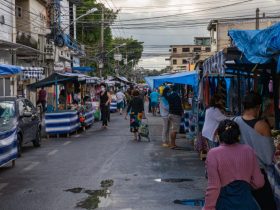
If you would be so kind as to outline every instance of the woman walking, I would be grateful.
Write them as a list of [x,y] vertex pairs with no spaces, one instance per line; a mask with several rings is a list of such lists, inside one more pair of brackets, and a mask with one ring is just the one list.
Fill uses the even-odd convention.
[[169,86],[165,87],[162,93],[162,95],[160,99],[160,114],[163,120],[163,124],[162,141],[162,146],[164,147],[168,147],[170,143],[169,140],[169,117],[168,119],[169,113],[169,104],[167,100],[167,96],[170,90]]
[[102,119],[102,126],[103,128],[107,128],[108,124],[108,113],[109,105],[111,100],[111,96],[110,95],[107,91],[106,89],[106,85],[105,84],[101,84],[100,102],[101,115]]
[[127,119],[127,116],[130,112],[130,130],[133,134],[134,132],[134,139],[135,141],[139,140],[138,130],[143,116],[144,110],[144,104],[143,100],[140,96],[140,94],[138,90],[134,90],[132,94],[133,98],[132,99],[128,105],[127,112],[125,119]]
[[252,193],[252,188],[256,189],[260,188],[264,185],[265,181],[258,164],[256,156],[252,148],[247,145],[239,144],[240,130],[238,126],[234,121],[228,120],[224,120],[219,125],[217,131],[220,142],[220,146],[210,150],[207,156],[206,165],[208,176],[208,185],[206,193],[205,204],[203,210],[261,210]]

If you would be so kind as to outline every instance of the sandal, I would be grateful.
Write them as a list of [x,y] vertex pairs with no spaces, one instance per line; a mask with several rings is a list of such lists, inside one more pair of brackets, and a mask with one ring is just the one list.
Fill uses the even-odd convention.
[[171,149],[177,149],[179,147],[177,145],[173,145],[173,146],[168,147]]

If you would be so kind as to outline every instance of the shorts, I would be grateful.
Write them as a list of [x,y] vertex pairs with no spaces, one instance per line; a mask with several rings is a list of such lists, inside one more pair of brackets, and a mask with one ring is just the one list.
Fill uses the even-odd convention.
[[158,106],[158,103],[156,102],[151,102],[151,107],[155,108],[156,107]]
[[124,107],[124,102],[123,101],[118,103],[117,104],[117,109],[123,109]]
[[170,127],[170,131],[173,132],[179,132],[181,123],[181,116],[172,114],[169,114]]

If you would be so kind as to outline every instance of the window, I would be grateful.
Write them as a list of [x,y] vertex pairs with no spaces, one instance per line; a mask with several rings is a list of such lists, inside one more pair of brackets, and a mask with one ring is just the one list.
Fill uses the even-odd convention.
[[22,17],[22,8],[17,6],[16,9],[16,17]]
[[194,50],[194,52],[201,52],[201,48],[199,47],[195,47]]
[[177,53],[177,48],[173,48],[173,53]]
[[183,48],[182,51],[185,52],[190,52],[190,48]]
[[14,117],[15,115],[15,109],[14,102],[12,101],[1,101],[0,104],[0,119],[2,123],[4,119],[6,121],[7,121]]
[[206,52],[211,52],[211,48],[210,47],[206,47]]
[[63,51],[61,51],[61,55],[63,56]]
[[177,60],[175,59],[173,59],[173,65],[177,65]]
[[183,59],[182,63],[184,64],[188,64],[188,61],[185,59]]

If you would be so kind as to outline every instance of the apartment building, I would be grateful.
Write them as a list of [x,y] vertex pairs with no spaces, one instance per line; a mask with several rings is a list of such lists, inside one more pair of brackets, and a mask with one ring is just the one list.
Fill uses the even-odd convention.
[[171,53],[170,57],[165,60],[169,60],[170,62],[171,71],[175,72],[176,71],[189,71],[194,70],[195,63],[200,60],[204,60],[206,58],[210,56],[211,50],[210,45],[204,45],[210,43],[210,38],[208,37],[195,37],[194,40],[195,45],[171,45],[169,50]]
[[[244,18],[242,19],[223,19],[211,20],[207,28],[210,33],[211,41],[211,51],[213,52],[217,52],[229,46],[230,46],[231,42],[230,38],[228,35],[228,31],[232,29],[251,30],[255,30],[256,28],[256,19],[252,18]],[[268,27],[280,21],[280,18],[273,18],[265,17],[267,18],[262,17],[259,21],[259,29],[263,29]]]
[[[26,86],[51,74],[54,70],[65,71],[71,70],[74,62],[75,66],[79,65],[79,56],[84,55],[82,48],[76,43],[76,25],[75,21],[76,15],[76,10],[75,3],[80,1],[66,0],[6,0],[0,3],[0,63],[21,66],[26,68],[22,74],[17,77],[9,78],[5,79],[6,95],[22,95],[30,97],[27,91]],[[59,34],[63,40],[61,45],[55,44],[55,39]],[[2,87],[4,81],[0,80],[0,86]],[[0,95],[4,95],[3,91],[0,89]]]

